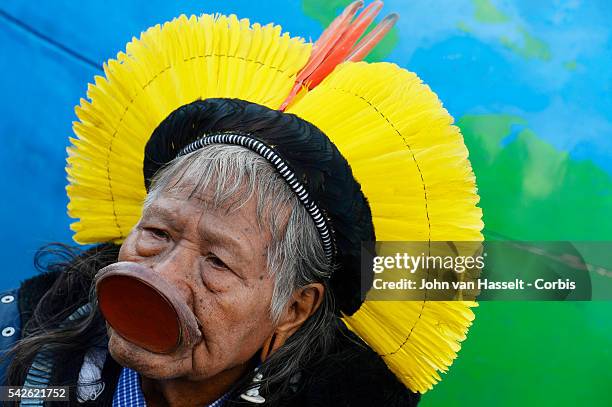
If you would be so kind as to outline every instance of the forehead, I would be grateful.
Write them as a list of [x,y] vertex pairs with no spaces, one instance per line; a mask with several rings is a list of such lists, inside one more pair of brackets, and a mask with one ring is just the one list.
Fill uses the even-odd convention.
[[261,228],[257,219],[255,200],[250,199],[243,204],[230,210],[223,206],[219,207],[203,205],[207,197],[200,195],[189,198],[187,194],[175,192],[166,192],[158,195],[144,211],[141,222],[157,225],[171,231],[174,240],[189,242],[208,249],[215,248],[233,259],[234,264],[246,266],[266,257],[271,235],[266,228]]
[[200,205],[206,208],[230,211],[235,208],[246,204],[254,193],[254,185],[246,179],[237,180],[234,176],[223,177],[216,174],[208,168],[205,174],[199,174],[189,165],[170,169],[171,174],[162,178],[158,184],[154,185],[147,198],[147,203],[162,195],[174,199],[188,201],[199,201]]
[[160,171],[153,180],[150,192],[145,201],[145,210],[156,200],[161,197],[169,197],[187,202],[193,202],[211,212],[233,216],[239,212],[253,222],[256,222],[259,231],[267,231],[276,239],[282,239],[284,229],[295,206],[295,198],[284,182],[267,162],[252,152],[241,147],[220,145],[213,145],[174,161]]
[[244,188],[229,194],[221,194],[212,187],[199,187],[189,180],[184,179],[170,185],[166,189],[157,191],[154,195],[148,197],[144,214],[154,214],[164,216],[166,220],[194,224],[203,224],[199,226],[206,226],[207,222],[223,222],[229,228],[232,224],[239,223],[254,230],[261,230],[261,223],[258,215],[256,194],[245,192]]
[[269,164],[255,153],[245,148],[228,145],[211,145],[190,154],[175,159],[157,173],[152,182],[152,192],[166,191],[187,199],[192,198],[201,199],[203,204],[209,207],[225,207],[230,210],[234,205],[239,205],[247,201],[254,192],[256,186],[266,179],[272,169]]

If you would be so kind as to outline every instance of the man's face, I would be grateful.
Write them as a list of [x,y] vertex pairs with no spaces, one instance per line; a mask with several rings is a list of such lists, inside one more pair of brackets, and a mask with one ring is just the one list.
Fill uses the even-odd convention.
[[121,247],[119,261],[135,262],[151,268],[181,292],[185,301],[201,324],[202,340],[191,349],[180,349],[170,354],[156,354],[143,349],[124,339],[108,325],[109,349],[114,359],[150,378],[161,379],[183,377],[193,380],[202,380],[247,363],[253,357],[274,330],[269,310],[273,289],[273,280],[267,272],[267,250],[271,237],[269,232],[258,227],[255,199],[251,199],[237,209],[209,209],[201,202],[208,199],[207,194],[188,199],[188,192],[164,192],[144,211],[140,220]]

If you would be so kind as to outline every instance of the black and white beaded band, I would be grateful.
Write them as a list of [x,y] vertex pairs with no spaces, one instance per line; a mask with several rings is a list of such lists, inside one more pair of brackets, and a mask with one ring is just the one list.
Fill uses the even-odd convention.
[[309,195],[306,189],[301,183],[286,163],[284,159],[280,156],[270,147],[264,143],[252,137],[246,135],[227,133],[220,134],[206,135],[181,149],[177,157],[191,153],[205,146],[213,144],[229,144],[243,146],[255,152],[267,160],[278,172],[283,178],[305,207],[312,218],[322,240],[324,251],[329,262],[333,263],[335,252],[335,246],[329,225],[322,212]]

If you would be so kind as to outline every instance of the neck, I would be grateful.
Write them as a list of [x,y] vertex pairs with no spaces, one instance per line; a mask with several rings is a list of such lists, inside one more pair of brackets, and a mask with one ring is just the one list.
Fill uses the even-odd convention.
[[248,364],[243,364],[222,372],[213,377],[200,381],[194,381],[184,378],[165,379],[160,380],[152,379],[141,376],[141,385],[147,406],[152,407],[182,407],[207,406],[218,399],[230,390],[233,385],[244,375],[248,368]]

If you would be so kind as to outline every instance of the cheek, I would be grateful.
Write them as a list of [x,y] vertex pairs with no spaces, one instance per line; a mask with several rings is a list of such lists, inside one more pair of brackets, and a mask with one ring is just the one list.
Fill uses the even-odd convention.
[[199,299],[197,310],[198,318],[202,323],[202,328],[205,341],[198,346],[194,355],[194,361],[195,369],[201,372],[225,369],[248,362],[263,345],[265,341],[273,332],[273,326],[269,313],[269,307],[272,290],[265,287],[253,287],[240,292],[224,293]]

